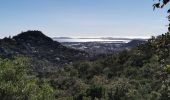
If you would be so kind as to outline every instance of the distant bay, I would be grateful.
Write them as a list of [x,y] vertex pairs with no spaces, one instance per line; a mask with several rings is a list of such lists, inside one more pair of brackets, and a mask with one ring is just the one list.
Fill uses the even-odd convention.
[[95,42],[108,43],[127,43],[131,41],[131,39],[119,39],[121,40],[117,39],[108,39],[94,38],[54,38],[55,41],[62,42]]

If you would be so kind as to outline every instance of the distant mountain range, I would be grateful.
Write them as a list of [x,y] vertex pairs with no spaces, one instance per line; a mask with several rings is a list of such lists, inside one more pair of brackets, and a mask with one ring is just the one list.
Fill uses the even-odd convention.
[[74,38],[68,37],[55,37],[52,39],[72,39]]

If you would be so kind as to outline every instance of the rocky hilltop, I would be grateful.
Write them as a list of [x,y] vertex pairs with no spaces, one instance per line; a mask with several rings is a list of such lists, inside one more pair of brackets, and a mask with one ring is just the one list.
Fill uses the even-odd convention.
[[53,40],[45,35],[40,31],[26,31],[28,32],[23,32],[11,38],[5,38],[0,40],[0,56],[5,57],[10,57],[18,55],[22,55],[38,59],[42,60],[46,60],[50,62],[54,63],[57,65],[61,65],[65,64],[78,60],[83,60],[88,56],[85,52],[69,48],[68,48],[64,46],[58,42]]

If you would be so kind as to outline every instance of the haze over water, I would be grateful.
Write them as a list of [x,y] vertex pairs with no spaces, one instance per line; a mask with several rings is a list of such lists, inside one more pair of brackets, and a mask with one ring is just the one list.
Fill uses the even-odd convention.
[[132,40],[122,40],[121,38],[121,40],[107,39],[89,39],[91,38],[87,39],[73,38],[75,39],[53,39],[59,42],[97,42],[110,43],[128,43],[130,41]]

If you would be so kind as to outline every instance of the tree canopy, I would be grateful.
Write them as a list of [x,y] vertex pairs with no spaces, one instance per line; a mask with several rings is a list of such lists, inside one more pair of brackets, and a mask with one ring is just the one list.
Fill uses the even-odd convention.
[[[162,8],[169,3],[170,0],[157,0],[158,1],[153,5],[154,9],[157,8]],[[155,0],[153,0],[155,1],[157,1]],[[169,9],[168,11],[170,11]]]

